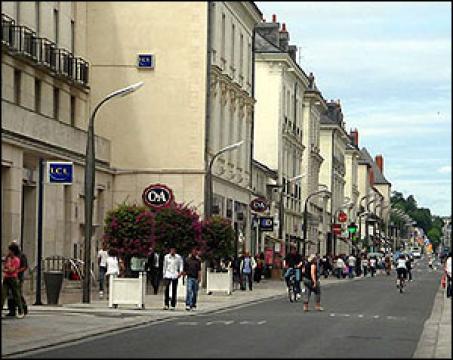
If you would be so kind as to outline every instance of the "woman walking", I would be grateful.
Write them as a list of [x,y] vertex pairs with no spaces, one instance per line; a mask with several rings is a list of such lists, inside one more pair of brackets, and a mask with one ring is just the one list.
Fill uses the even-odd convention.
[[318,264],[316,256],[317,255],[311,254],[308,259],[304,266],[303,276],[305,289],[304,296],[304,311],[307,312],[309,307],[309,302],[312,291],[316,297],[316,305],[315,309],[318,311],[324,311],[320,304],[320,297],[321,297],[319,276],[318,271]]

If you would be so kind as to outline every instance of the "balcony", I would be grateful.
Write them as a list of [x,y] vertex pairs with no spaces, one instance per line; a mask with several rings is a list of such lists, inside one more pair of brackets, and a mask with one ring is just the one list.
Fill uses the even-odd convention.
[[53,42],[45,38],[38,37],[34,31],[28,27],[16,24],[13,19],[2,13],[2,46],[6,48],[8,53],[12,56],[27,60],[30,64],[48,71],[51,75],[59,77],[72,84],[84,87],[88,87],[89,75],[89,63],[80,57],[76,57],[70,51],[60,48]]

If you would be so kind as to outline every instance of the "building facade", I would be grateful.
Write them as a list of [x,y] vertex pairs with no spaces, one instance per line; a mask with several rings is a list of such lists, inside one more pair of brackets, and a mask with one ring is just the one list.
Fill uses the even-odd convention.
[[[324,160],[321,166],[320,175],[320,183],[326,185],[327,189],[331,192],[326,211],[332,223],[337,222],[336,217],[339,211],[346,209],[344,193],[346,168],[345,167],[345,155],[346,147],[350,140],[345,128],[340,102],[338,101],[331,101],[327,103],[328,109],[326,113],[321,116],[320,127],[320,153]],[[333,235],[330,228],[328,237],[321,246],[321,253],[339,254],[348,252],[348,245],[346,241]]]
[[[83,253],[84,223],[84,158],[86,143],[86,127],[89,114],[91,81],[87,59],[87,42],[85,29],[87,8],[84,2],[2,2],[2,255],[11,240],[17,240],[28,257],[31,269],[36,264],[38,227],[42,222],[43,256],[62,255],[68,257],[81,258]],[[112,207],[112,172],[110,166],[110,140],[98,135],[95,140],[97,150],[96,189],[96,198],[94,206],[94,239],[102,236],[102,225],[106,210]],[[43,181],[42,202],[39,202],[40,177],[45,175],[44,162],[51,160],[74,162],[73,185],[55,185]],[[38,210],[42,204],[42,213]],[[93,245],[93,256],[96,249]]]
[[256,27],[255,42],[255,65],[256,73],[255,78],[257,102],[255,112],[254,137],[254,158],[278,173],[278,184],[281,185],[279,231],[279,237],[284,243],[280,254],[285,255],[291,241],[301,245],[302,233],[302,200],[300,183],[296,181],[289,183],[291,179],[303,173],[302,158],[305,147],[303,143],[303,130],[302,107],[304,95],[309,83],[308,77],[295,61],[297,47],[289,45],[289,34],[284,23],[281,28],[274,15],[272,22],[268,23],[263,22]]

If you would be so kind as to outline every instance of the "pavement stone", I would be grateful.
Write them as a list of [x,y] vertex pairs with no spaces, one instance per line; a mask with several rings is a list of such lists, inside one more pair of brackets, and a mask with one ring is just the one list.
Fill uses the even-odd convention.
[[425,323],[423,331],[413,357],[416,358],[446,358],[451,359],[452,353],[451,346],[452,348],[451,306],[451,298],[446,298],[446,291],[440,288],[437,292],[431,315]]

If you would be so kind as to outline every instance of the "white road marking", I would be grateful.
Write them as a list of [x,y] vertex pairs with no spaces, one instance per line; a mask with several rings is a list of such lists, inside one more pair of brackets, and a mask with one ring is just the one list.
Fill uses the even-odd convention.
[[256,324],[261,325],[267,322],[266,320],[261,320],[263,321],[260,321]]
[[206,326],[210,326],[210,325],[218,323],[216,324],[219,324],[229,325],[235,322],[233,321],[223,321],[220,320],[216,321],[210,321],[206,323]]
[[363,318],[365,316],[363,314],[359,314],[358,316],[359,318]]
[[179,322],[176,324],[181,325],[187,325],[194,326],[198,325],[198,322]]
[[379,317],[379,315],[374,315],[373,317],[374,319],[378,319]]
[[332,313],[328,315],[331,317],[335,317],[335,314]]

